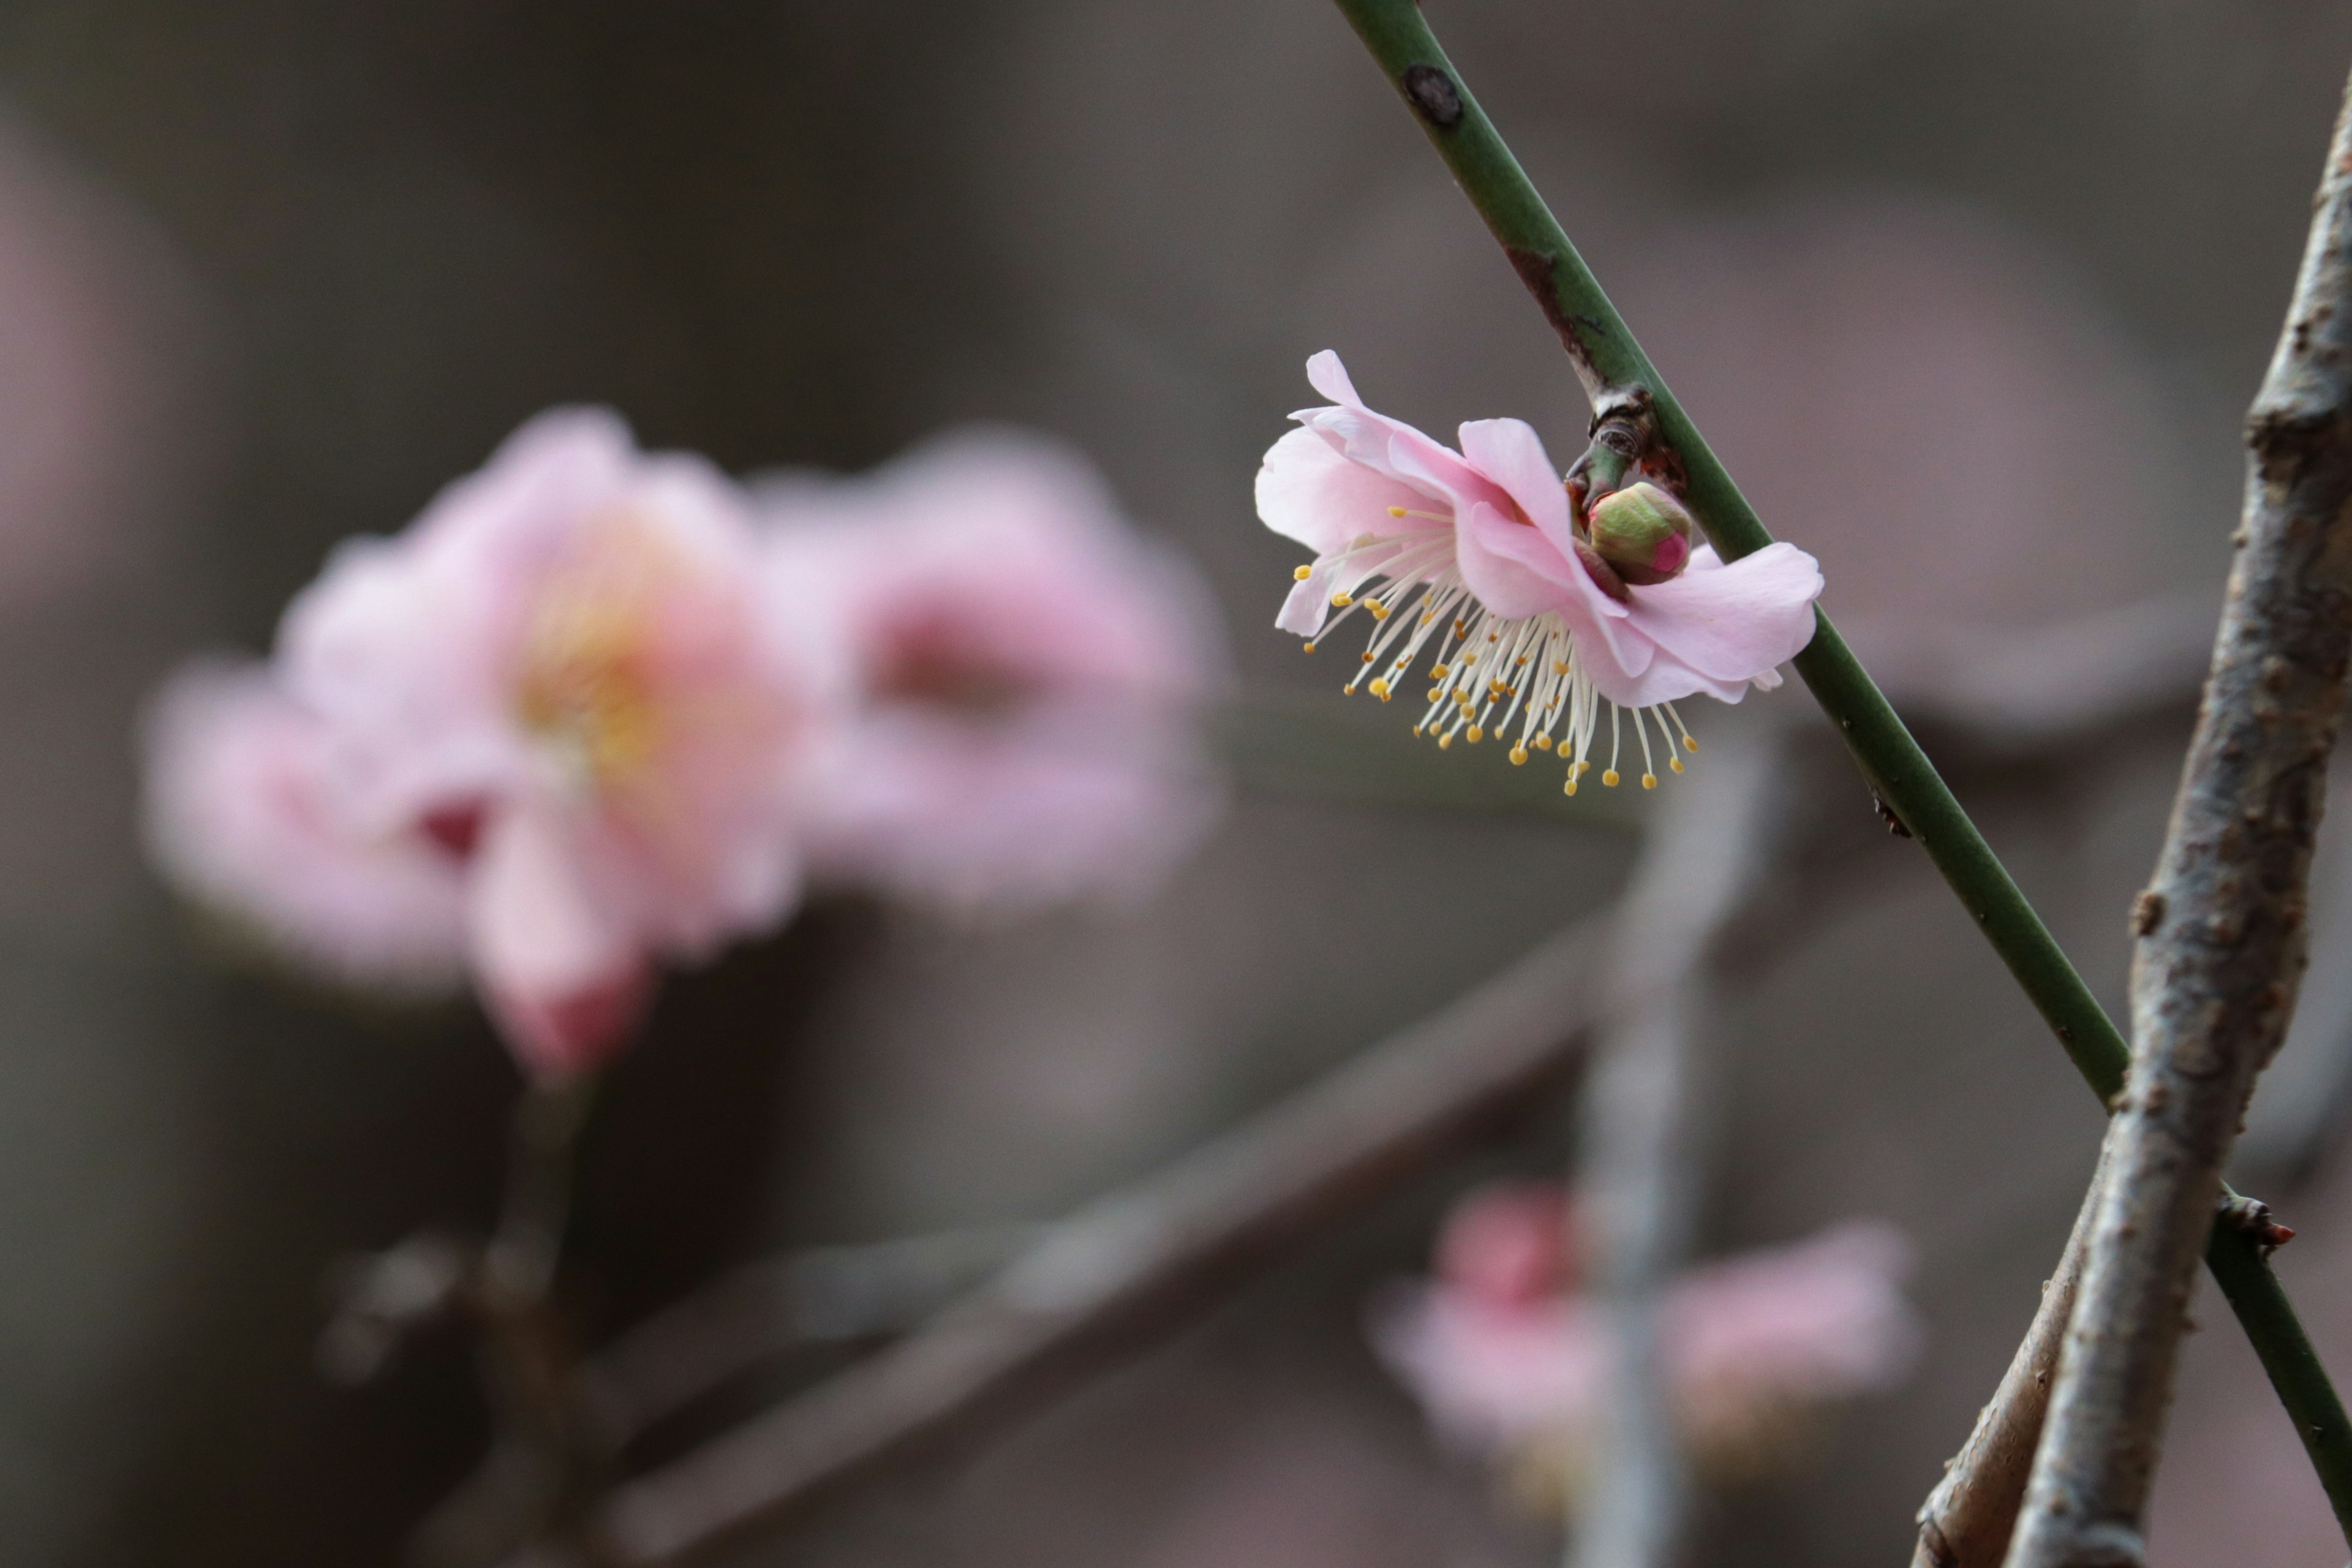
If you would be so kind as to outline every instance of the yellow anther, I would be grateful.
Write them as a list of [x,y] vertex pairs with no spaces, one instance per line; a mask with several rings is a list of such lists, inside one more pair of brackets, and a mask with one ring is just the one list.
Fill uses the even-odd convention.
[[1443,680],[1450,674],[1449,666],[1440,663],[1433,668],[1430,673],[1432,680]]
[[1641,777],[1642,787],[1647,790],[1655,789],[1657,783],[1656,776],[1653,773],[1646,773]]
[[1295,568],[1294,574],[1294,580],[1302,582],[1307,580],[1312,574],[1312,566],[1307,564],[1302,564]]
[[1360,657],[1361,662],[1368,664],[1374,662],[1375,656],[1370,651],[1367,650]]
[[1439,737],[1438,743],[1440,750],[1449,749],[1454,738],[1450,733]]
[[1466,737],[1469,742],[1475,744],[1480,742],[1484,737],[1484,731],[1481,726],[1473,723],[1466,731]]
[[1388,514],[1393,518],[1402,518],[1409,515],[1408,509],[1398,506],[1391,506],[1387,509]]
[[1523,744],[1513,747],[1508,755],[1513,765],[1523,765],[1528,762],[1529,753],[1526,746]]
[[1569,672],[1570,667],[1566,660],[1554,659],[1552,663],[1552,672],[1559,676],[1566,676]]
[[1442,688],[1432,687],[1428,694],[1428,700],[1433,704],[1442,700],[1444,694]]
[[1672,771],[1678,774],[1685,771],[1681,758],[1670,756],[1669,764]]
[[1315,652],[1317,647],[1316,641],[1308,640],[1303,646],[1303,651],[1308,654]]
[[1591,772],[1593,765],[1590,759],[1578,762],[1577,770],[1580,775]]
[[1383,701],[1390,700],[1391,689],[1389,682],[1383,679],[1375,679],[1370,684],[1370,689],[1374,696]]
[[1604,787],[1616,787],[1621,782],[1621,775],[1614,768],[1603,772],[1601,781]]
[[1684,745],[1686,750],[1695,752],[1698,748],[1698,743],[1695,738],[1686,734],[1684,738]]
[[1354,603],[1353,598],[1349,593],[1343,591],[1333,594],[1330,600],[1331,606],[1337,608],[1347,608]]
[[1548,734],[1539,734],[1536,739],[1536,745],[1538,750],[1549,752],[1553,748],[1553,739]]
[[1578,783],[1572,772],[1564,784],[1564,795],[1573,797],[1578,792]]
[[1388,605],[1378,601],[1370,601],[1367,605],[1370,614],[1375,621],[1383,621],[1389,617],[1391,611]]

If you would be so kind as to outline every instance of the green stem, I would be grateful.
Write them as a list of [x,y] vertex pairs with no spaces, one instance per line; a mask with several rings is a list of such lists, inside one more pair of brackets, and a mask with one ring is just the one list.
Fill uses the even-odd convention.
[[[1685,468],[1688,501],[1713,544],[1729,561],[1772,543],[1769,531],[1676,400],[1438,44],[1414,0],[1336,0],[1546,312],[1597,408],[1646,395],[1662,439]],[[1842,735],[1870,786],[1927,854],[2104,1104],[2121,1091],[2131,1056],[2123,1037],[1827,616],[1818,612],[1818,631],[1793,665]],[[2209,1262],[2296,1425],[2348,1538],[2352,1540],[2352,1426],[2258,1245],[2233,1227],[2217,1223],[2208,1251]]]
[[2352,1424],[2284,1289],[2256,1240],[2231,1225],[2217,1223],[2209,1237],[2205,1255],[2208,1267],[2242,1325],[2309,1457],[2339,1523],[2352,1540]]

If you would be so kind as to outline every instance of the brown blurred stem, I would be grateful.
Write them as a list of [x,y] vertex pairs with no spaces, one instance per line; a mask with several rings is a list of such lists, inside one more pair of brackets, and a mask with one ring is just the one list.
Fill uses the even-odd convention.
[[1597,1444],[1591,1498],[1577,1517],[1566,1557],[1570,1568],[1665,1568],[1676,1559],[1687,1524],[1691,1485],[1673,1406],[1658,1312],[1668,1285],[1689,1254],[1706,1113],[1698,1086],[1705,1066],[1695,1062],[1713,1012],[1712,949],[1771,866],[1785,805],[1780,737],[1769,729],[1732,731],[1665,799],[1612,927],[1610,1016],[1600,1033],[1583,1099],[1575,1189],[1585,1231],[1596,1252],[1586,1262],[1604,1327],[1608,1368],[1603,1440]]
[[[2134,908],[2133,1020],[2137,1046],[2111,1144],[2109,1170],[2022,1519],[2008,1561],[2016,1568],[2079,1568],[2144,1561],[2141,1530],[2197,1259],[2209,1237],[2226,1160],[2256,1078],[2282,1041],[2305,963],[2307,878],[2352,659],[2352,84],[2347,86],[2286,325],[2247,421],[2248,471],[2242,521],[2204,702],[2156,875]],[[2322,1444],[2312,1451],[2341,1518],[2352,1527],[2351,1453]]]
[[374,1374],[404,1335],[452,1317],[470,1324],[494,1426],[490,1448],[478,1469],[417,1528],[408,1557],[421,1568],[482,1568],[525,1546],[576,1542],[581,1518],[610,1478],[614,1446],[581,1376],[573,1338],[551,1298],[571,1205],[574,1160],[594,1090],[593,1079],[527,1086],[514,1114],[509,1173],[499,1226],[488,1243],[472,1245],[436,1232],[415,1237],[352,1269],[320,1348],[329,1375],[354,1383]]

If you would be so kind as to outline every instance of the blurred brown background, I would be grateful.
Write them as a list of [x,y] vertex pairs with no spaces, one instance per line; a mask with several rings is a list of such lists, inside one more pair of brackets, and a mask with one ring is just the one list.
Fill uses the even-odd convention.
[[[513,1075],[470,1014],[384,1016],[228,965],[139,865],[129,739],[142,693],[189,650],[264,645],[278,607],[344,533],[393,529],[536,408],[591,399],[730,466],[868,464],[942,424],[979,416],[1038,423],[1090,448],[1140,520],[1190,549],[1215,584],[1246,681],[1337,685],[1269,627],[1294,552],[1255,524],[1248,481],[1319,347],[1339,348],[1373,404],[1429,426],[1516,412],[1570,455],[1584,420],[1549,333],[1333,11],[1317,0],[831,5],[709,0],[409,0],[405,5],[20,0],[0,16],[0,1536],[11,1563],[264,1568],[393,1563],[406,1526],[471,1464],[483,1430],[463,1346],[436,1340],[365,1393],[328,1392],[310,1366],[328,1264],[428,1222],[488,1216]],[[1664,0],[1647,5],[1432,3],[1433,20],[1660,363],[1780,531],[1815,551],[1867,658],[1934,620],[2042,624],[2177,589],[2216,591],[2238,479],[2234,428],[2276,331],[2352,36],[2352,15],[2307,1]],[[1244,791],[1222,837],[1150,910],[969,934],[870,908],[818,909],[777,941],[672,984],[596,1135],[581,1235],[582,1311],[606,1331],[768,1249],[1052,1214],[1243,1117],[1608,898],[1631,845],[1552,819],[1333,805]],[[1851,777],[1818,776],[1865,877],[1738,1001],[1706,1231],[1717,1247],[1781,1239],[1852,1213],[1885,1214],[1920,1240],[1930,1354],[1910,1386],[1840,1424],[1807,1478],[1722,1504],[1709,1559],[1830,1568],[1897,1561],[1916,1506],[2007,1357],[2091,1162],[2096,1111],[1917,856],[1883,839]],[[1565,1116],[1531,1106],[1526,1131],[1293,1258],[1200,1327],[987,1449],[956,1454],[743,1552],[745,1563],[1499,1566],[1546,1561],[1548,1541],[1492,1513],[1482,1478],[1438,1454],[1360,1344],[1364,1291],[1420,1260],[1444,1200],[1479,1173],[1553,1165]],[[2152,858],[2183,738],[2179,725],[1968,795],[2105,995],[2120,991],[2124,905]],[[2222,1312],[2203,1311],[2156,1528],[2164,1563],[2332,1563],[2325,1509]],[[2352,1366],[2352,1232],[2324,1117],[2284,1154],[2271,1189],[2307,1237],[2281,1259],[2340,1367]]]

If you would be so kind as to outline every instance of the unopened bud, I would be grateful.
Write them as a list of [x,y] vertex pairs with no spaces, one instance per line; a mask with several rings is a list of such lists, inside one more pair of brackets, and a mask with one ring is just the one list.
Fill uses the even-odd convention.
[[1669,581],[1685,569],[1691,552],[1692,520],[1676,499],[1653,484],[1641,482],[1608,495],[1591,506],[1590,516],[1591,546],[1627,584],[1648,585]]

